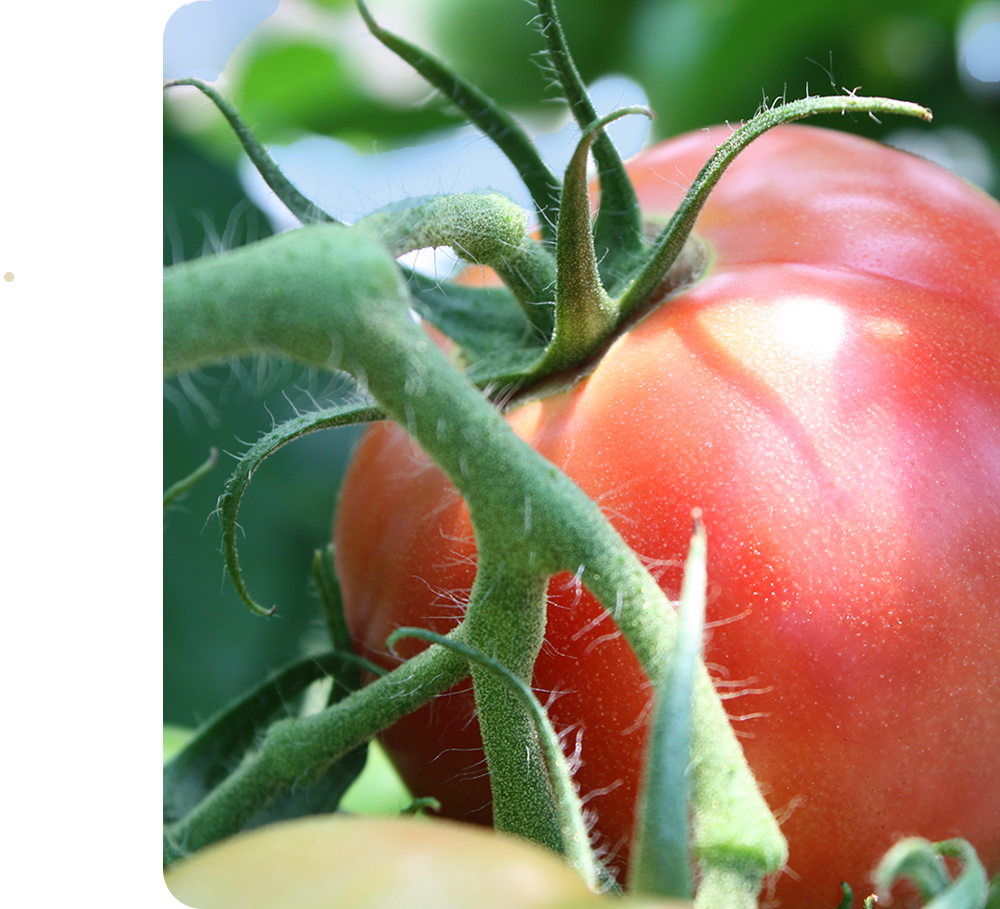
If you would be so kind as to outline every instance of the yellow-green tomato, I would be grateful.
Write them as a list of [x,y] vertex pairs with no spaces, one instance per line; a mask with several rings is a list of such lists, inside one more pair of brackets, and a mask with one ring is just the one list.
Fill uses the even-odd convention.
[[327,815],[281,822],[241,834],[202,850],[165,871],[166,886],[179,901],[196,909],[422,909],[539,909],[561,904],[595,905],[603,903],[558,856],[525,842],[462,823],[438,820]]
[[663,898],[645,897],[623,898],[592,896],[588,898],[569,902],[562,902],[546,907],[546,909],[596,909],[601,906],[605,909],[692,909],[692,903],[682,900]]

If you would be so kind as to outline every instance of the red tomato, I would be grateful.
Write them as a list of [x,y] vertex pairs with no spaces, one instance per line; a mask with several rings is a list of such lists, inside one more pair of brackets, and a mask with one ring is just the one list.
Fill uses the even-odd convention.
[[[758,139],[721,180],[695,226],[713,256],[702,280],[614,342],[592,374],[569,391],[515,406],[507,417],[518,433],[574,479],[598,504],[671,594],[677,592],[692,506],[702,508],[709,534],[710,607],[706,657],[756,775],[791,844],[789,863],[770,895],[786,909],[814,909],[839,903],[841,880],[866,895],[879,856],[901,835],[969,839],[992,874],[1000,870],[1000,205],[981,192],[923,160],[849,135],[792,125]],[[382,642],[398,625],[425,625],[443,632],[458,620],[474,574],[474,544],[465,508],[448,482],[398,427],[378,424],[364,437],[344,484],[334,537],[348,620],[364,654],[389,666]],[[554,695],[549,709],[556,726],[576,728],[583,750],[577,781],[595,816],[595,834],[620,867],[627,859],[650,691],[632,653],[591,597],[563,576],[552,581],[547,641],[536,668],[535,686]],[[439,698],[386,733],[383,741],[414,794],[437,796],[448,815],[488,821],[490,797],[469,695],[458,691]],[[649,150],[629,167],[644,212],[664,219],[726,130],[690,134]]]

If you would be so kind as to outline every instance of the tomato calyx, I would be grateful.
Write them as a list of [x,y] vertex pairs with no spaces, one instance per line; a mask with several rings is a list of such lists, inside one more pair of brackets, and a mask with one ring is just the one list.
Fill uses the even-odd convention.
[[[931,111],[918,105],[884,98],[863,98],[851,91],[839,96],[810,97],[764,109],[732,133],[704,166],[671,220],[652,244],[644,240],[642,215],[625,166],[603,127],[627,113],[649,113],[632,107],[599,118],[572,59],[552,0],[539,0],[537,24],[546,42],[546,59],[582,135],[561,184],[548,169],[533,142],[498,105],[436,58],[377,25],[363,0],[357,3],[372,34],[416,69],[498,145],[518,171],[532,196],[544,245],[555,249],[555,297],[551,331],[547,333],[545,349],[525,365],[522,359],[513,370],[503,370],[502,358],[492,358],[499,366],[490,373],[474,375],[477,383],[494,389],[491,398],[505,400],[558,374],[557,385],[566,383],[567,376],[584,376],[613,338],[627,330],[644,311],[669,299],[671,289],[696,280],[696,266],[707,264],[691,255],[689,240],[698,213],[727,167],[750,142],[774,126],[822,113],[891,113],[931,120]],[[592,221],[585,167],[592,150],[602,201]],[[501,274],[535,328],[546,325],[539,318],[538,298],[527,300],[510,278]],[[544,286],[544,275],[529,282],[537,289]]]
[[593,373],[608,350],[618,338],[632,330],[638,323],[688,289],[706,274],[711,265],[713,255],[709,245],[699,238],[693,235],[688,237],[677,259],[654,289],[645,304],[627,316],[598,342],[586,358],[563,369],[550,371],[539,369],[539,379],[524,378],[519,384],[499,387],[489,392],[489,397],[503,410],[570,389]]
[[[451,246],[462,259],[493,268],[509,293],[506,299],[487,288],[463,288],[446,281],[428,281],[409,271],[409,289],[420,315],[464,349],[468,377],[495,400],[505,400],[558,374],[561,385],[569,375],[583,376],[613,339],[627,330],[645,311],[669,301],[672,289],[692,284],[707,261],[691,253],[690,237],[700,209],[730,164],[747,145],[772,127],[822,113],[891,113],[931,120],[931,111],[913,103],[854,95],[809,97],[765,109],[735,130],[703,166],[674,215],[652,243],[644,239],[642,217],[628,173],[603,127],[627,113],[650,113],[641,108],[624,108],[599,119],[568,53],[551,0],[538,4],[552,64],[582,135],[561,182],[550,172],[534,143],[505,111],[437,59],[377,25],[362,0],[357,5],[374,36],[409,63],[460,108],[509,158],[532,195],[542,242],[528,233],[528,215],[511,201],[492,192],[403,200],[364,217],[360,223],[396,257],[421,248]],[[301,195],[282,173],[233,108],[211,86],[192,78],[171,81],[165,86],[192,85],[207,95],[225,116],[265,181],[303,223],[334,221],[330,215]],[[586,164],[591,150],[598,167],[600,203],[592,220]]]
[[691,234],[696,220],[709,195],[737,155],[755,139],[773,127],[822,113],[885,112],[931,119],[930,111],[918,105],[885,98],[866,98],[851,94],[801,99],[764,110],[734,131],[707,161],[670,220],[653,242],[637,253],[630,249],[612,262],[612,269],[625,260],[635,266],[615,298],[608,293],[596,259],[596,226],[591,224],[589,192],[586,179],[586,155],[597,133],[614,120],[629,113],[646,113],[640,108],[621,109],[587,126],[566,170],[556,238],[556,292],[553,333],[543,356],[526,372],[510,378],[516,384],[534,384],[556,373],[584,375],[612,340],[630,328],[644,313],[669,301],[671,295],[695,282],[708,266],[704,248]]

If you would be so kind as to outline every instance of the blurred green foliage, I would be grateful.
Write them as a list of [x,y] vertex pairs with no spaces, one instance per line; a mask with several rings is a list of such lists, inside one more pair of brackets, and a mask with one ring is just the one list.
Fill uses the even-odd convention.
[[[996,169],[1000,164],[1000,93],[971,94],[959,79],[955,29],[972,2],[957,0],[562,0],[560,15],[581,72],[588,81],[608,73],[628,74],[647,90],[659,137],[751,115],[764,100],[861,87],[866,94],[893,96],[929,105],[936,115],[931,132],[947,126],[979,139]],[[166,721],[190,725],[322,638],[322,624],[308,578],[313,551],[327,542],[339,476],[357,431],[324,432],[296,442],[265,463],[251,484],[240,520],[247,533],[241,553],[249,586],[260,602],[279,606],[274,618],[254,617],[234,596],[223,574],[218,523],[210,517],[232,460],[223,455],[212,474],[165,514],[164,711]],[[351,3],[335,0],[298,0],[299,16],[265,22],[242,46],[231,62],[222,87],[263,140],[279,144],[313,133],[338,137],[363,152],[415,144],[427,134],[462,121],[403,67],[380,79],[392,59],[364,30]],[[385,26],[432,49],[518,113],[537,119],[559,113],[558,90],[533,56],[544,44],[532,25],[533,6],[520,0],[370,0],[371,11]],[[257,239],[272,232],[265,216],[245,196],[235,173],[240,150],[221,118],[189,96],[166,98],[164,136],[164,264]],[[218,367],[168,383],[164,414],[164,487],[192,471],[215,445],[221,452],[237,452],[278,420],[337,395],[336,382],[272,361]],[[898,126],[864,119],[827,118],[827,125],[879,138]]]
[[[551,99],[561,97],[553,75],[544,69],[538,56],[546,44],[539,30],[527,24],[534,13],[530,4],[508,0],[437,0],[429,5],[430,26],[441,56],[505,106],[516,107],[536,104],[544,98]],[[632,25],[643,5],[642,0],[565,0],[557,5],[559,19],[581,76],[588,83],[607,73],[630,73],[629,64],[633,51],[631,37]]]
[[441,101],[414,107],[382,103],[365,92],[340,55],[330,48],[311,40],[278,40],[266,45],[250,60],[241,80],[241,113],[248,122],[254,123],[256,136],[265,143],[304,132],[356,139],[360,142],[375,140],[388,140],[394,143],[447,127],[459,125],[462,121],[455,113],[447,110]]
[[248,490],[240,517],[245,533],[239,542],[241,561],[251,592],[262,603],[278,606],[275,616],[265,619],[253,615],[237,597],[223,571],[219,521],[212,515],[236,454],[276,421],[294,416],[293,406],[304,409],[335,399],[338,388],[323,377],[270,360],[216,367],[168,384],[164,410],[164,487],[168,486],[202,463],[213,445],[221,452],[215,469],[164,514],[164,722],[190,726],[207,718],[222,705],[277,668],[311,650],[326,649],[325,627],[310,579],[313,553],[328,542],[338,479],[359,430],[316,433],[282,449],[265,462]]
[[[969,99],[959,85],[954,44],[956,22],[969,3],[950,0],[703,0],[579,0],[561,5],[559,13],[585,79],[609,72],[626,73],[644,86],[657,117],[656,130],[659,137],[751,115],[764,97],[801,96],[808,86],[814,94],[861,86],[865,94],[898,96],[937,108],[938,119],[980,125],[986,111]],[[517,23],[525,21],[524,3],[495,0],[438,0],[433,5],[433,31],[447,57],[490,92],[510,103],[545,92],[548,81],[540,69],[527,62],[527,53],[542,49],[542,37]]]
[[265,215],[245,197],[233,168],[208,157],[166,117],[164,125],[164,215],[164,266],[187,260],[212,250],[213,246],[234,247],[271,235],[272,231]]

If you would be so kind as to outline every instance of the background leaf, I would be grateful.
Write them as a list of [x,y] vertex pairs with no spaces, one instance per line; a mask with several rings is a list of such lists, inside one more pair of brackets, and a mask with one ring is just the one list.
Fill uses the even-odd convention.
[[[234,701],[197,730],[164,767],[164,823],[169,824],[182,818],[234,769],[262,731],[273,719],[289,715],[310,685],[341,669],[344,660],[340,654],[331,653],[298,661],[282,670]],[[364,767],[366,746],[361,746],[343,757],[316,779],[304,781],[266,807],[246,826],[256,826],[281,819],[334,810],[341,797]],[[325,706],[326,699],[336,700],[340,693],[332,689],[319,707]]]

